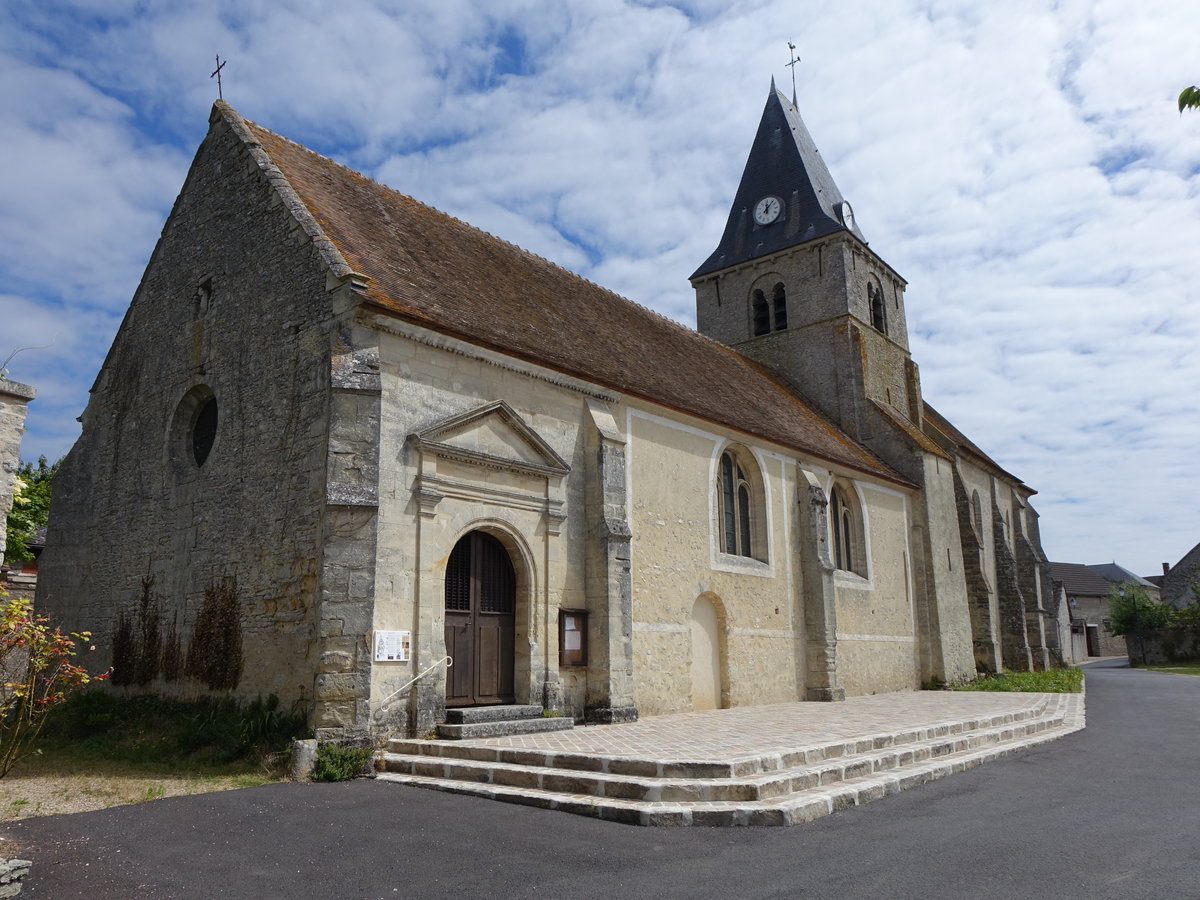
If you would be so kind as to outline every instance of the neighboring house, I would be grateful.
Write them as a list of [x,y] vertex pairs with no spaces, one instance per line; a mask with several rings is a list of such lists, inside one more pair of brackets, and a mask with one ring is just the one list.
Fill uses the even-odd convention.
[[308,709],[319,735],[424,733],[453,707],[527,702],[602,723],[685,710],[917,689],[924,681],[970,679],[978,669],[1040,669],[1061,651],[1056,602],[1028,486],[998,466],[925,402],[907,339],[903,279],[868,245],[792,103],[772,86],[719,246],[695,274],[698,332],[687,328],[245,120],[221,101],[90,397],[80,438],[57,472],[48,546],[39,569],[39,602],[72,628],[112,635],[118,620],[157,606],[164,647],[183,642],[189,675],[164,669],[153,690],[194,693],[201,685],[245,697],[272,693]]
[[1134,584],[1144,588],[1151,600],[1160,601],[1160,587],[1151,580],[1137,575],[1133,572],[1114,562],[1094,564],[1087,566],[1111,584]]
[[32,600],[36,589],[37,580],[38,562],[45,545],[47,528],[43,527],[36,530],[26,545],[34,558],[30,560],[3,564],[3,576],[0,580],[0,586],[7,590],[10,596],[25,595]]
[[1197,601],[1197,597],[1192,588],[1200,585],[1200,544],[1197,544],[1173,566],[1164,565],[1164,573],[1161,579],[1160,589],[1162,600],[1181,608]]
[[0,563],[3,562],[6,546],[7,518],[13,503],[17,472],[20,466],[20,450],[28,404],[36,397],[36,390],[31,386],[9,380],[0,371]]
[[1090,565],[1050,562],[1053,579],[1065,589],[1074,631],[1084,630],[1086,637],[1086,651],[1088,656],[1126,656],[1125,639],[1114,635],[1109,630],[1109,602],[1110,590],[1114,585],[1135,584],[1144,588],[1153,600],[1159,600],[1158,588],[1150,581],[1115,563]]

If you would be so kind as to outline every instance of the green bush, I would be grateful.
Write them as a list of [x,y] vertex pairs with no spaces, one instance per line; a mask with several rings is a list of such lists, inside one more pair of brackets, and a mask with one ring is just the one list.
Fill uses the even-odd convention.
[[105,759],[173,766],[220,766],[243,761],[256,761],[262,757],[288,750],[293,739],[307,736],[308,730],[305,715],[282,710],[275,695],[245,703],[229,699],[175,700],[152,695],[124,697],[103,690],[82,692],[66,702],[48,724],[42,739],[50,746],[69,746],[73,751]]
[[1109,592],[1109,623],[1108,630],[1113,634],[1119,636],[1168,628],[1175,624],[1177,616],[1177,610],[1169,604],[1154,601],[1143,586],[1132,584],[1112,585]]
[[984,675],[969,683],[955,686],[954,690],[975,691],[1072,693],[1081,691],[1083,679],[1083,670],[1073,667],[1057,667],[1035,672],[1005,672],[994,675]]
[[364,774],[367,763],[374,755],[374,749],[370,747],[353,747],[327,743],[319,745],[311,780],[321,782],[337,782],[349,780]]

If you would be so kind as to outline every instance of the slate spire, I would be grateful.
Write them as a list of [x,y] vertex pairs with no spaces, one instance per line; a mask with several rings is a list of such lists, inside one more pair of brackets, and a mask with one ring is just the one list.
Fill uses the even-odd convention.
[[[768,98],[720,243],[713,253],[690,277],[694,278],[844,229],[865,241],[846,203],[822,159],[795,105],[777,89],[772,76]],[[761,225],[754,217],[755,206],[768,197],[779,198],[783,211],[770,222]]]

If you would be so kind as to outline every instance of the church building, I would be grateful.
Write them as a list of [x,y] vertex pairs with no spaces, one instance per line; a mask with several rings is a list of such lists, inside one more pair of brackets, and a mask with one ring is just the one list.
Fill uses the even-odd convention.
[[1051,582],[1028,489],[925,402],[907,338],[904,279],[875,253],[817,151],[795,105],[772,85],[723,234],[694,274],[698,330],[692,330],[246,120],[221,100],[82,415],[83,433],[60,469],[38,587],[39,608],[69,628],[93,630],[126,688],[177,695],[270,696],[308,714],[320,737],[423,736],[456,708],[528,703],[579,721],[613,722],[688,710],[806,700],[820,701],[971,679],[980,670],[1044,668],[1059,652]]

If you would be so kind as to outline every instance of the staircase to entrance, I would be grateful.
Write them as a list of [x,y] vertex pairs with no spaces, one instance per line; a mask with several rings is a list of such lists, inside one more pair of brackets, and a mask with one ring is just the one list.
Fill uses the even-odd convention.
[[[641,825],[792,825],[878,799],[1063,736],[1084,727],[1084,702],[1082,694],[965,694],[916,692],[859,698],[836,704],[793,704],[647,718],[630,725],[589,726],[572,731],[467,739],[470,728],[490,725],[487,721],[448,723],[442,735],[463,740],[392,740],[377,762],[379,779]],[[532,713],[512,723],[538,721]]]
[[438,725],[439,736],[446,740],[461,740],[534,734],[570,730],[573,726],[573,720],[568,717],[546,715],[543,707],[535,705],[495,705],[491,706],[460,708],[448,708],[446,712],[446,723]]

